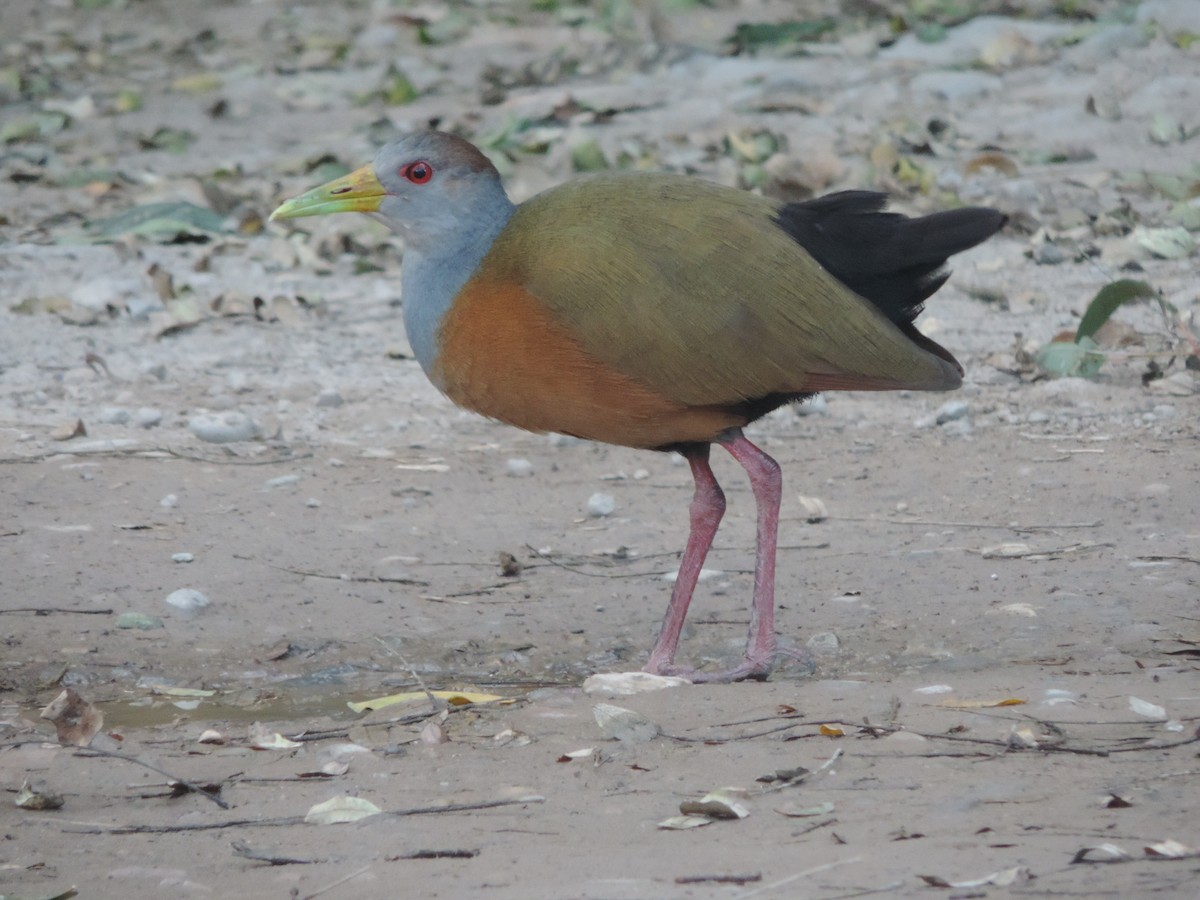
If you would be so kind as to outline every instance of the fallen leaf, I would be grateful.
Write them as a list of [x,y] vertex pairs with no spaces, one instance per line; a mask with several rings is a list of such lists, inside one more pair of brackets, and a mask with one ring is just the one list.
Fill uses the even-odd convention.
[[788,817],[813,817],[825,815],[831,813],[835,807],[831,801],[826,801],[816,806],[800,808],[784,808],[774,810],[779,814]]
[[103,713],[85,699],[72,688],[66,688],[49,704],[40,713],[41,717],[54,723],[59,742],[87,747],[103,725]]
[[686,800],[680,803],[680,812],[686,816],[703,816],[715,819],[740,819],[749,816],[749,809],[739,801],[747,795],[744,790],[737,788],[723,788],[706,795],[698,801]]
[[327,825],[354,822],[370,816],[379,814],[383,811],[370,801],[361,798],[342,795],[315,805],[306,813],[304,820],[306,824]]
[[370,710],[377,710],[392,705],[417,701],[428,701],[429,695],[445,701],[452,706],[463,706],[471,704],[496,703],[507,705],[516,701],[498,695],[461,691],[419,691],[399,693],[369,700],[353,702],[347,704],[352,711],[361,713]]
[[696,815],[681,815],[670,817],[658,823],[657,828],[665,830],[685,830],[705,826],[710,824],[716,820],[708,816]]

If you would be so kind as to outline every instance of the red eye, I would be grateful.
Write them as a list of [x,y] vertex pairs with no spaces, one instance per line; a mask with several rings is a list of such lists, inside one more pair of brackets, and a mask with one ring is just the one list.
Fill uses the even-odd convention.
[[432,166],[424,160],[420,160],[407,165],[402,169],[400,174],[409,181],[415,184],[424,184],[431,180],[434,171]]

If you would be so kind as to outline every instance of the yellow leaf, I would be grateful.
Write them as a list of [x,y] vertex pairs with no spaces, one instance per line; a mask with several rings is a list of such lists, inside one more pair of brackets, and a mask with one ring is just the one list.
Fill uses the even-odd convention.
[[368,700],[348,703],[350,710],[360,713],[369,710],[376,710],[402,703],[427,701],[429,695],[444,700],[451,706],[496,702],[508,704],[515,701],[500,696],[475,692],[457,691],[431,691],[427,693],[423,691],[414,691],[395,694]]
[[833,737],[840,737],[845,735],[844,731],[841,727],[826,725],[821,725],[819,730],[822,735]]
[[941,704],[948,708],[968,710],[1024,705],[1027,701],[1023,699],[1015,698],[1007,698],[998,700],[971,700],[948,702]]

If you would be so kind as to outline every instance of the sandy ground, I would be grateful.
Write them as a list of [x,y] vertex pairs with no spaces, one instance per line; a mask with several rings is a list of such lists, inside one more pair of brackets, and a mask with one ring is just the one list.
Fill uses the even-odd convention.
[[[878,8],[803,4],[810,14],[846,13],[813,52],[727,55],[738,22],[783,22],[791,4],[717,2],[649,15],[650,5],[590,4],[568,13],[501,4],[426,6],[129,2],[91,10],[19,0],[2,6],[4,122],[36,122],[4,138],[0,200],[0,895],[116,897],[766,897],[949,896],[1194,897],[1199,870],[1197,833],[1200,609],[1200,403],[1186,327],[1199,302],[1195,251],[1155,256],[1140,237],[1176,226],[1181,204],[1145,175],[1196,179],[1200,60],[1192,2],[1084,5],[1099,21],[1048,18],[1035,2],[949,28],[943,41],[891,40]],[[961,257],[922,322],[966,364],[968,382],[957,395],[833,395],[805,415],[781,409],[751,433],[784,466],[786,493],[778,577],[780,641],[811,652],[817,672],[786,662],[767,683],[686,687],[614,700],[582,692],[589,673],[638,669],[652,644],[685,536],[691,477],[678,458],[514,431],[451,408],[409,358],[399,315],[400,245],[374,224],[345,217],[263,229],[260,220],[281,198],[323,179],[322,155],[356,166],[386,134],[434,121],[491,142],[518,199],[571,175],[573,151],[590,142],[605,156],[798,195],[857,185],[891,190],[909,212],[964,202],[998,205],[1014,219],[1001,237]],[[753,575],[753,503],[737,465],[717,454],[731,506],[693,607],[680,658],[711,668],[741,652]],[[1118,311],[1119,341],[1095,378],[1046,379],[1027,355],[1076,323],[1097,289],[1120,277],[1144,279],[1181,313],[1176,325],[1146,302]],[[126,760],[60,747],[37,711],[69,686],[105,713],[94,747],[147,761],[177,778],[219,786],[224,809],[194,793],[171,797],[164,775]],[[144,203],[181,200],[220,211],[230,232],[173,244],[125,234],[85,241],[106,218]],[[487,690],[515,702],[432,712],[426,700],[358,715],[345,702],[421,688]],[[658,828],[685,802],[730,785],[746,790],[747,817],[681,831]],[[592,708],[603,701],[633,709],[659,729],[652,739],[606,739]],[[313,804],[350,795],[388,812],[347,825],[302,824]],[[256,439],[218,445],[196,437],[196,416],[237,414],[256,425]],[[13,802],[26,780],[65,799],[55,812],[18,808]],[[418,95],[409,104],[386,104],[399,65]],[[188,614],[163,601],[190,587],[211,603]],[[255,734],[297,737],[293,749],[253,749]],[[814,772],[789,784],[757,780],[799,766]],[[612,515],[587,515],[594,493],[612,495]],[[738,152],[758,139],[775,142],[773,159]],[[799,495],[821,500],[829,516],[812,522]],[[192,132],[172,153],[159,127]]]

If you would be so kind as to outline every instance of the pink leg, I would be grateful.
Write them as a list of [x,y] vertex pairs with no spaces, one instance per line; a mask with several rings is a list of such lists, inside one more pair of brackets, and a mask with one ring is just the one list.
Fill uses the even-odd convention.
[[672,665],[689,605],[704,562],[726,508],[724,494],[714,476],[709,463],[710,444],[690,446],[683,454],[690,465],[695,484],[695,492],[690,508],[690,532],[670,601],[657,642],[643,670],[657,674],[690,674]]
[[782,494],[781,468],[776,461],[744,437],[740,429],[732,429],[719,441],[747,471],[757,507],[757,541],[754,588],[748,641],[743,662],[729,671],[695,680],[734,681],[749,678],[765,679],[771,672],[778,650],[774,627],[774,586],[779,519]]

